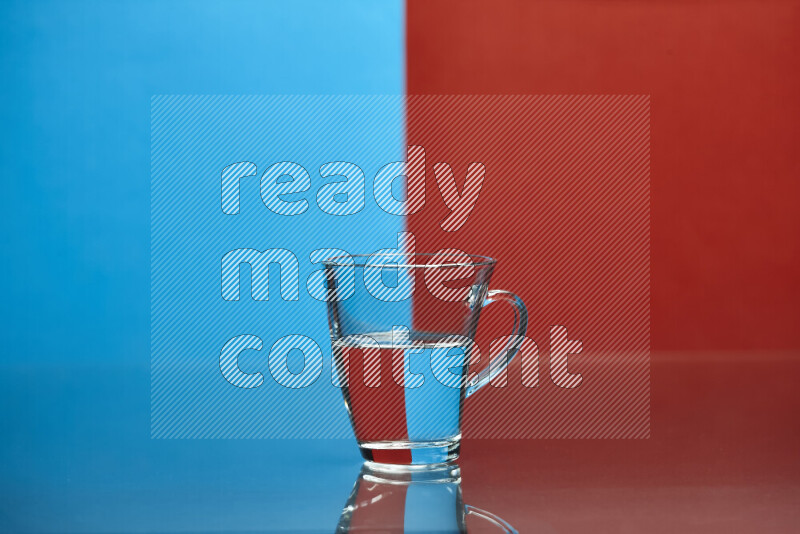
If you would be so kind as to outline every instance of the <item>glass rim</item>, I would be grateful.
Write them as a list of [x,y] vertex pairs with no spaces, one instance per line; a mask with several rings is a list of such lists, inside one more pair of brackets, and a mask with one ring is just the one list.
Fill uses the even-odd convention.
[[[380,268],[384,267],[405,268],[444,268],[467,267],[477,267],[493,265],[498,261],[488,256],[464,253],[470,258],[471,262],[466,262],[418,263],[416,261],[400,263],[396,261],[372,262],[367,265],[367,260],[375,256],[382,258],[430,258],[447,255],[440,253],[381,253],[365,254],[343,255],[328,258],[320,262],[327,267],[361,267]],[[357,263],[356,258],[361,258],[365,260],[363,263]],[[351,260],[349,261],[337,261],[339,260]]]

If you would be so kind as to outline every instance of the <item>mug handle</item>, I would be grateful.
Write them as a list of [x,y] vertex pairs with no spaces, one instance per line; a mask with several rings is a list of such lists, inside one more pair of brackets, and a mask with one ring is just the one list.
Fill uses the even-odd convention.
[[511,305],[514,312],[514,322],[513,333],[504,349],[498,354],[491,358],[488,366],[466,383],[465,397],[471,396],[486,385],[499,374],[505,370],[520,348],[527,330],[527,310],[523,301],[516,294],[503,290],[489,290],[481,307],[485,307],[494,302],[504,301]]
[[465,516],[472,515],[482,519],[502,530],[502,532],[513,534],[518,534],[517,530],[507,522],[498,516],[494,514],[470,505],[464,505],[465,512]]

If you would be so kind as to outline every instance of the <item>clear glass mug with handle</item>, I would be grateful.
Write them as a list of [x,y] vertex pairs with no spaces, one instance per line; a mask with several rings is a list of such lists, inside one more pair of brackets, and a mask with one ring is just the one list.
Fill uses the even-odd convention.
[[[496,260],[448,248],[435,254],[377,253],[371,255],[338,257],[324,261],[328,316],[336,375],[362,456],[374,468],[431,468],[455,460],[459,454],[463,403],[505,369],[520,347],[527,328],[527,311],[521,299],[511,292],[488,289]],[[503,350],[493,355],[485,369],[478,373],[469,374],[469,363],[475,363],[479,350],[474,340],[481,311],[494,302],[507,302],[514,311],[514,326]]]

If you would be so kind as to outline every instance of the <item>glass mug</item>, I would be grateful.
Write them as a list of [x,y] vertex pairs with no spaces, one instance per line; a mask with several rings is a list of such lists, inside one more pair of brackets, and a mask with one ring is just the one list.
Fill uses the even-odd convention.
[[[518,350],[527,329],[527,311],[521,299],[512,293],[488,288],[496,260],[448,249],[434,254],[378,253],[327,259],[323,262],[328,293],[326,298],[334,365],[360,451],[368,464],[380,468],[396,466],[427,468],[456,460],[459,454],[463,403],[505,369]],[[515,317],[512,334],[503,350],[491,356],[487,367],[473,376],[468,375],[469,364],[477,354],[474,338],[481,310],[492,303],[501,301],[511,304]]]
[[489,512],[464,504],[462,497],[460,469],[455,465],[421,471],[389,472],[372,470],[366,464],[362,469],[344,508],[335,533],[340,534],[356,532],[382,533],[395,532],[403,533],[420,532],[447,534],[458,534],[468,532],[482,532],[513,533],[517,532],[508,522]]

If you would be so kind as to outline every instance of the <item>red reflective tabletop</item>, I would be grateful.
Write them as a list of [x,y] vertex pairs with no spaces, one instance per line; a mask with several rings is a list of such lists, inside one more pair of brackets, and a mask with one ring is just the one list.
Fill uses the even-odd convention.
[[464,499],[478,503],[526,532],[593,533],[603,532],[794,533],[800,524],[800,399],[796,378],[800,375],[800,352],[684,352],[652,354],[651,376],[651,438],[642,440],[571,440],[465,441],[462,459]]

